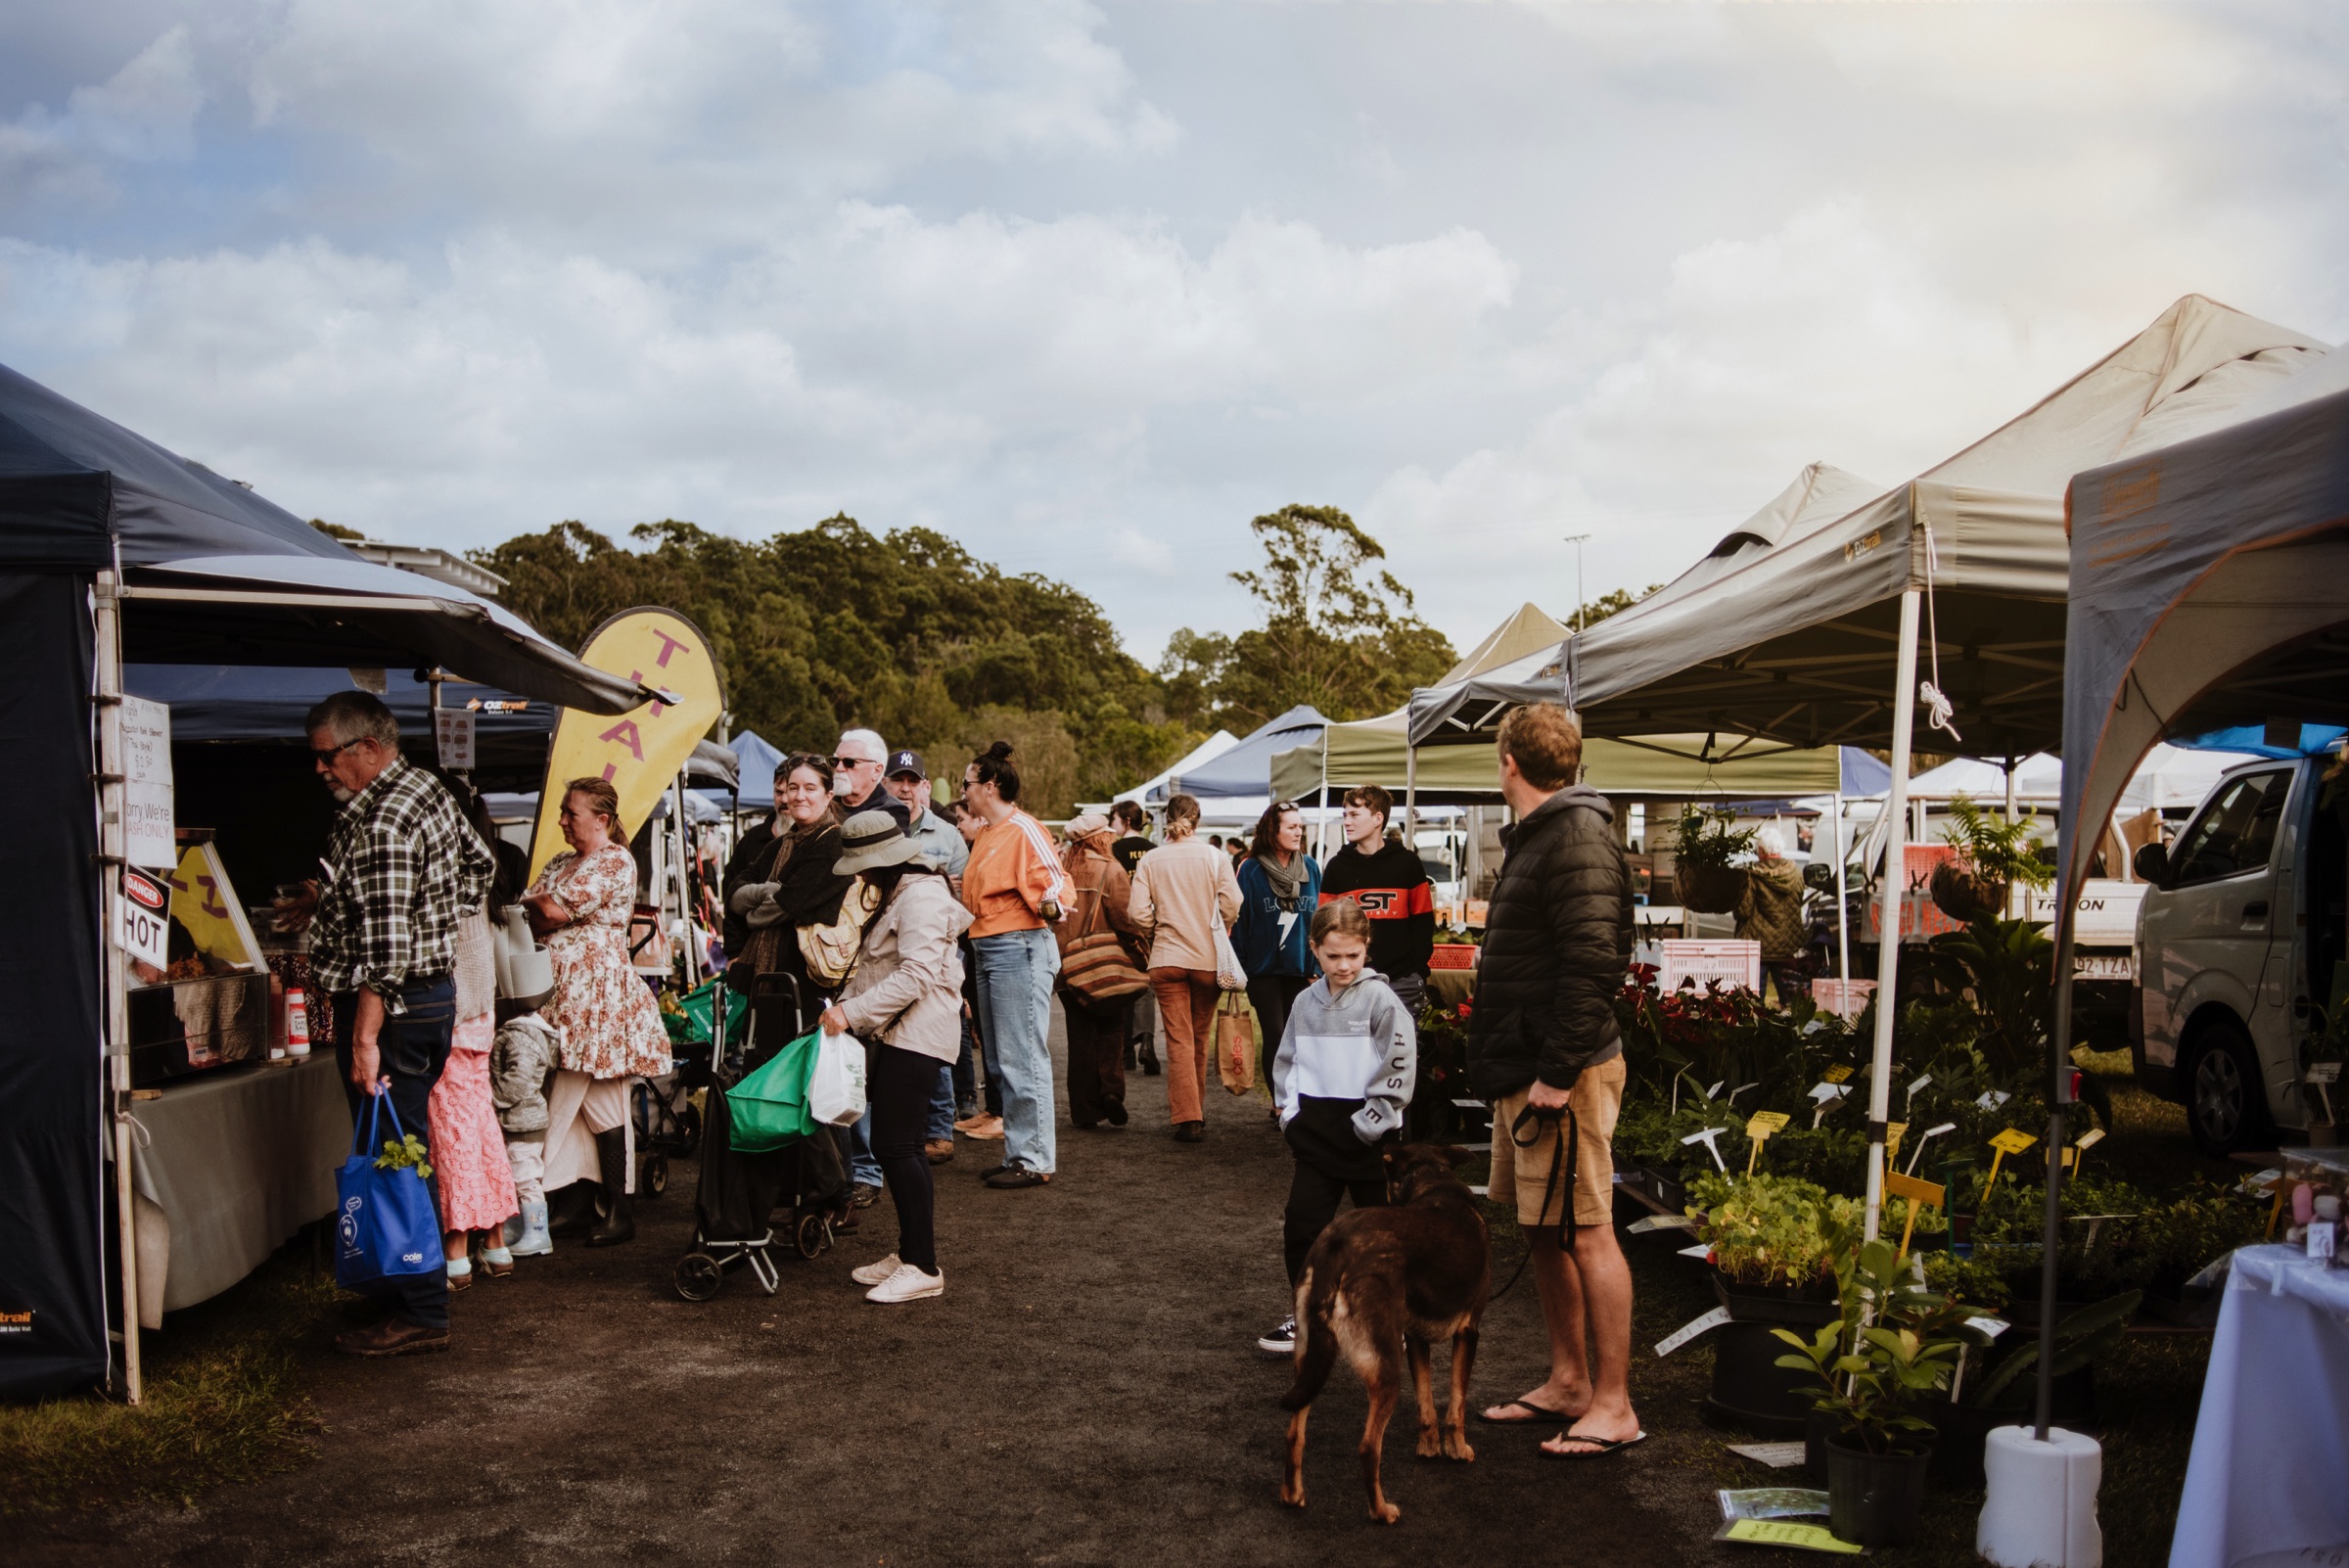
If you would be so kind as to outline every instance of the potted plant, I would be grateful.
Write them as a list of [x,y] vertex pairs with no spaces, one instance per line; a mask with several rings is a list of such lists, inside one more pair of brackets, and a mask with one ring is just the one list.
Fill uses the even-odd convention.
[[1674,875],[1681,904],[1697,913],[1729,913],[1736,910],[1743,899],[1747,874],[1744,866],[1752,858],[1759,829],[1737,829],[1733,813],[1724,808],[1709,808],[1693,803],[1684,807],[1678,821]]
[[2028,811],[2011,823],[1982,810],[1966,795],[1953,796],[1949,807],[1953,820],[1943,837],[1959,852],[1956,860],[1942,862],[1933,872],[1929,889],[1936,905],[1953,918],[1966,923],[1994,919],[2004,913],[2009,891],[2016,882],[2036,888],[2052,880],[2053,868],[2041,859],[2032,830],[2033,813]]
[[1914,1410],[1919,1402],[1949,1385],[1967,1338],[1951,1319],[1963,1310],[1910,1282],[1908,1268],[1890,1241],[1867,1241],[1851,1254],[1841,1273],[1842,1312],[1808,1339],[1787,1329],[1773,1331],[1795,1353],[1779,1357],[1777,1365],[1799,1375],[1829,1423],[1825,1439],[1830,1529],[1839,1539],[1868,1547],[1906,1545],[1916,1538],[1934,1427]]
[[1714,1172],[1697,1179],[1690,1188],[1697,1239],[1709,1249],[1714,1292],[1731,1319],[1713,1332],[1714,1367],[1707,1407],[1715,1415],[1765,1435],[1801,1436],[1812,1401],[1780,1366],[1773,1331],[1781,1325],[1815,1326],[1839,1319],[1834,1261],[1842,1238],[1857,1233],[1857,1206],[1807,1180],[1762,1174],[1735,1179]]

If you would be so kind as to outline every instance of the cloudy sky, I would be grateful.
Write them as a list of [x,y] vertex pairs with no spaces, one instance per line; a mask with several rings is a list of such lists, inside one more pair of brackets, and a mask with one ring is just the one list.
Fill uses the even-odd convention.
[[1587,532],[1589,592],[1666,578],[1815,458],[1892,484],[1958,448],[2194,291],[2334,343],[2349,331],[2349,13],[2334,5],[1765,5],[787,0],[31,0],[0,9],[0,359],[306,514],[458,549],[574,517],[614,532],[664,515],[755,536],[847,510],[876,529],[923,523],[1012,569],[1049,572],[1096,595],[1147,661],[1177,624],[1237,627],[1248,518],[1292,500],[1343,505],[1379,535],[1431,619],[1463,646],[1527,596],[1563,615],[1576,595],[1567,533]]

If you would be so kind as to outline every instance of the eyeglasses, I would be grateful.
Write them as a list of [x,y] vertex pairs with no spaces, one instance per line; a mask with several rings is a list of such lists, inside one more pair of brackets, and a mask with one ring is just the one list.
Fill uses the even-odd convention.
[[351,741],[345,742],[326,751],[312,750],[311,755],[317,766],[331,766],[342,753],[369,738],[362,736]]
[[863,764],[880,765],[876,760],[848,757],[834,757],[833,763],[836,768],[846,770]]

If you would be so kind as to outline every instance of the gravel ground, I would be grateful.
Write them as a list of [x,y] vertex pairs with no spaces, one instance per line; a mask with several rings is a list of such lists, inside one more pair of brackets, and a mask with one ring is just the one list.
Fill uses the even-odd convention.
[[[267,1482],[219,1490],[187,1510],[132,1509],[46,1521],[0,1549],[0,1559],[45,1564],[587,1563],[944,1564],[1604,1563],[1616,1568],[1732,1560],[1712,1541],[1722,1443],[1692,1416],[1706,1366],[1701,1352],[1635,1357],[1635,1391],[1652,1440],[1601,1464],[1540,1461],[1537,1429],[1472,1427],[1473,1465],[1415,1458],[1407,1402],[1386,1438],[1386,1477],[1402,1525],[1371,1525],[1353,1454],[1364,1401],[1342,1368],[1314,1411],[1305,1511],[1276,1503],[1287,1363],[1260,1356],[1252,1340],[1284,1312],[1277,1230],[1290,1161],[1261,1098],[1215,1095],[1205,1145],[1170,1140],[1162,1078],[1134,1077],[1127,1130],[1060,1133],[1061,1176],[1048,1189],[995,1193],[977,1182],[1002,1146],[966,1140],[938,1172],[944,1298],[886,1310],[866,1304],[846,1273],[889,1250],[896,1226],[886,1200],[832,1254],[787,1265],[771,1299],[740,1272],[707,1305],[680,1302],[668,1282],[692,1226],[692,1166],[681,1163],[666,1197],[641,1203],[635,1243],[594,1253],[574,1244],[456,1299],[453,1350],[445,1356],[364,1363],[314,1351],[314,1406],[325,1427],[315,1463]],[[1480,1406],[1534,1386],[1544,1358],[1530,1282],[1497,1303],[1487,1318],[1474,1394]],[[1641,1302],[1636,1342],[1645,1347],[1707,1303],[1667,1293]],[[1504,1226],[1497,1276],[1505,1278],[1518,1245]],[[1748,1550],[1737,1561],[1792,1560]]]

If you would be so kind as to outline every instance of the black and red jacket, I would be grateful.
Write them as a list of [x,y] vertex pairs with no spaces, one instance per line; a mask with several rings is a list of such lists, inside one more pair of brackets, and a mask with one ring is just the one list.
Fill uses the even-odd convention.
[[1340,850],[1321,871],[1320,902],[1348,897],[1360,904],[1372,925],[1368,963],[1383,976],[1427,976],[1436,930],[1432,884],[1418,856],[1399,842],[1386,841],[1375,853],[1365,854],[1350,843]]

